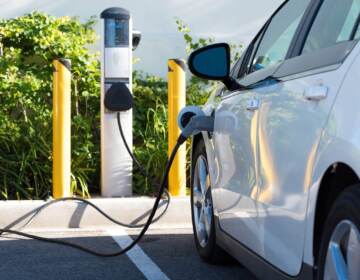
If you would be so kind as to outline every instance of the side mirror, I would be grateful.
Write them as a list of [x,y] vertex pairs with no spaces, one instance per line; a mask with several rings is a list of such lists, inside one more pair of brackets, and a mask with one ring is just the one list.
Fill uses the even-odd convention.
[[192,73],[196,76],[204,79],[211,80],[215,80],[222,81],[229,90],[236,90],[242,88],[235,80],[230,77],[230,66],[231,62],[230,53],[230,46],[225,43],[218,43],[201,48],[193,52],[190,56],[188,62],[189,68]]

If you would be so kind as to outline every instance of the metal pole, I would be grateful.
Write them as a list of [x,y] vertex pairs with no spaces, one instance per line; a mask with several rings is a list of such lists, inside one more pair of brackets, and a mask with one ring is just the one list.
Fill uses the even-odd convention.
[[[181,132],[177,124],[177,117],[182,108],[184,108],[186,104],[186,65],[184,61],[179,59],[170,59],[168,62],[168,154],[170,155],[176,144],[177,139]],[[184,144],[178,151],[169,174],[169,192],[174,196],[186,196],[186,148]]]
[[54,69],[53,92],[53,197],[55,198],[69,197],[71,194],[70,190],[71,182],[71,64],[70,60],[64,59],[59,59],[53,61]]

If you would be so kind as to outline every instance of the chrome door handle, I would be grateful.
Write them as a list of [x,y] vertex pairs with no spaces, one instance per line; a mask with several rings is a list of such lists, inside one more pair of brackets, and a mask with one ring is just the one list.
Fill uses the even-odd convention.
[[328,87],[320,85],[318,86],[312,86],[305,90],[304,94],[304,98],[311,101],[318,101],[322,100],[326,98],[328,94]]
[[247,110],[252,112],[258,110],[259,108],[259,100],[257,99],[252,99],[250,100],[249,101],[247,106]]

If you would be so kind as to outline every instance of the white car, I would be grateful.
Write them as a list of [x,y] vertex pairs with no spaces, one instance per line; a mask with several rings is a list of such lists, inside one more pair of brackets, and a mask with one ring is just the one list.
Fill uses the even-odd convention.
[[200,133],[193,138],[192,157],[192,213],[195,241],[200,256],[207,261],[216,263],[224,260],[226,253],[234,257],[260,279],[360,279],[360,45],[357,41],[360,37],[360,0],[290,0],[284,2],[260,31],[230,72],[230,47],[226,44],[216,44],[195,51],[189,58],[189,67],[193,74],[206,79],[222,81],[224,86],[211,96],[204,108],[205,113],[215,117],[214,133]]

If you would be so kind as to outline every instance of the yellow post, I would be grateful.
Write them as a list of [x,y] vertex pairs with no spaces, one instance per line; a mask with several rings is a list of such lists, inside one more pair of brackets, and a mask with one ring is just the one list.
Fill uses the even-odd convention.
[[[170,155],[176,143],[177,139],[181,132],[177,123],[177,117],[182,108],[185,107],[186,101],[186,76],[185,72],[186,68],[184,61],[179,59],[170,59],[168,62],[168,154]],[[174,196],[182,196],[186,195],[186,148],[183,144],[178,151],[170,170],[168,183],[169,185],[169,192]]]
[[58,59],[53,62],[54,67],[53,88],[53,197],[56,198],[68,197],[72,194],[70,193],[71,177],[71,64],[70,60],[64,59]]

